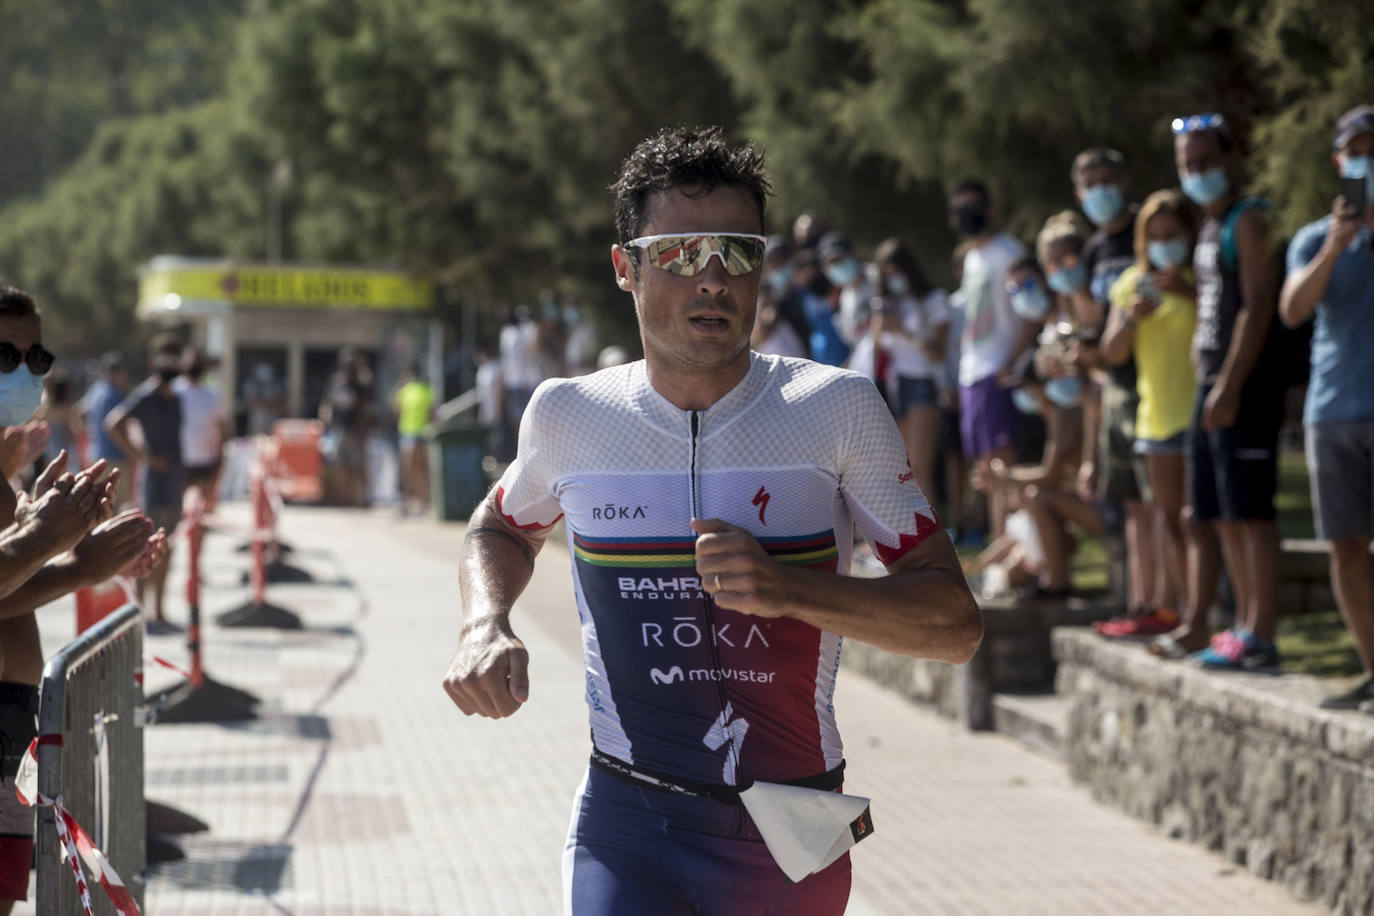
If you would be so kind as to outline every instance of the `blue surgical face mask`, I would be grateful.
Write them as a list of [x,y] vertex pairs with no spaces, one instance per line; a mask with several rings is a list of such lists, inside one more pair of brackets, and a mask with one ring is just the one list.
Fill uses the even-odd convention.
[[1062,408],[1071,408],[1077,404],[1082,390],[1082,383],[1080,378],[1076,375],[1049,379],[1044,386],[1046,397],[1053,403]]
[[1200,206],[1207,206],[1222,198],[1230,188],[1229,180],[1224,167],[1217,167],[1202,173],[1181,173],[1180,178],[1181,188],[1184,194]]
[[1124,198],[1119,186],[1112,184],[1099,184],[1086,189],[1081,202],[1084,213],[1098,226],[1109,224],[1119,216],[1124,206]]
[[894,274],[886,278],[887,287],[893,295],[902,296],[907,295],[910,291],[910,284],[908,278],[903,274]]
[[1187,241],[1181,237],[1165,240],[1152,240],[1147,243],[1147,254],[1150,262],[1155,268],[1180,267],[1186,264],[1190,258],[1191,252]]
[[1344,178],[1368,178],[1374,174],[1374,156],[1342,156],[1340,164],[1340,175]]
[[835,262],[825,267],[825,274],[827,278],[835,287],[846,287],[855,282],[859,274],[859,262],[853,258],[847,258]]
[[792,269],[790,264],[784,264],[769,274],[767,282],[774,296],[779,298],[786,294],[791,285],[792,275]]
[[1026,389],[1017,387],[1012,392],[1012,397],[1014,404],[1021,413],[1035,415],[1040,413],[1039,403],[1034,398]]
[[1032,322],[1042,322],[1049,311],[1050,307],[1049,295],[1038,284],[1033,286],[1021,286],[1010,297],[1010,301],[1013,311],[1022,318]]
[[826,268],[826,275],[833,285],[841,287],[852,285],[858,281],[861,270],[861,264],[856,258],[848,257],[833,263]]
[[20,426],[30,419],[40,405],[43,388],[43,379],[33,374],[25,365],[21,364],[11,373],[0,373],[0,427]]
[[1086,286],[1087,276],[1086,266],[1080,263],[1068,268],[1062,268],[1051,271],[1047,276],[1047,281],[1052,289],[1062,295],[1071,295]]

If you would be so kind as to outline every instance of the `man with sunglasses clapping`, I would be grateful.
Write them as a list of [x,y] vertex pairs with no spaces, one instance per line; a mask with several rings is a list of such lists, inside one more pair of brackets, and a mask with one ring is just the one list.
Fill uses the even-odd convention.
[[[529,699],[528,654],[511,627],[510,609],[529,581],[535,556],[560,518],[566,519],[583,641],[593,757],[576,804],[563,859],[565,908],[577,916],[678,912],[836,914],[845,911],[850,885],[849,845],[872,831],[866,813],[848,814],[832,847],[782,829],[762,798],[823,798],[818,807],[866,801],[840,794],[845,763],[831,699],[845,635],[901,653],[961,663],[978,647],[983,624],[950,542],[909,471],[903,440],[878,390],[858,373],[749,350],[765,248],[764,203],[770,189],[760,154],[750,145],[729,147],[718,128],[659,132],[631,152],[614,187],[619,242],[611,250],[616,285],[633,298],[645,359],[579,378],[547,380],[535,391],[521,428],[517,458],[471,518],[460,558],[462,637],[443,686],[463,714],[499,718],[514,714]],[[848,578],[855,523],[889,569],[885,578]]]

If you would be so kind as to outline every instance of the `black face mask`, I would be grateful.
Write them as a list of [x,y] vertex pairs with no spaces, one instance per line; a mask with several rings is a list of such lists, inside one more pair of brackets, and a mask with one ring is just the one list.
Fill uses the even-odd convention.
[[181,374],[179,369],[173,368],[165,368],[156,370],[156,374],[162,383],[169,383],[175,379]]
[[960,233],[966,236],[977,236],[987,228],[987,214],[985,210],[978,207],[972,208],[961,208],[954,211],[956,222]]

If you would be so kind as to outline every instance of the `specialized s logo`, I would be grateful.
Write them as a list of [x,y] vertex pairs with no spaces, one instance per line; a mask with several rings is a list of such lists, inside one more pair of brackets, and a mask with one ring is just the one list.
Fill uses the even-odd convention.
[[907,472],[899,474],[898,479],[899,483],[905,484],[915,479],[911,467],[909,459],[906,464]]
[[761,486],[753,498],[752,504],[759,507],[759,516],[761,524],[766,525],[765,514],[766,509],[771,496],[766,490],[765,486]]

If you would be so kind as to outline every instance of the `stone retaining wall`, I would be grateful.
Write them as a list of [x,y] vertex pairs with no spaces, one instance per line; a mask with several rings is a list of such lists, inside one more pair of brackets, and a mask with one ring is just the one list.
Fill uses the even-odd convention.
[[1096,796],[1162,828],[1169,835],[1220,850],[1233,861],[1341,914],[1374,914],[1374,716],[1318,710],[1314,702],[1325,687],[1311,678],[1216,673],[1151,658],[1139,645],[1110,643],[1081,630],[1059,629],[1053,635],[1059,693],[1072,700],[1064,752],[1072,777],[1089,785]]

